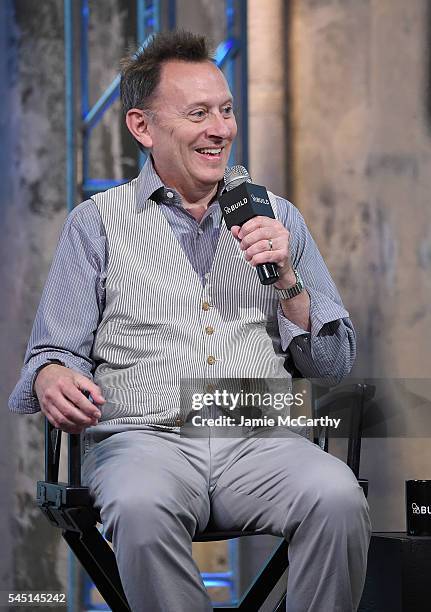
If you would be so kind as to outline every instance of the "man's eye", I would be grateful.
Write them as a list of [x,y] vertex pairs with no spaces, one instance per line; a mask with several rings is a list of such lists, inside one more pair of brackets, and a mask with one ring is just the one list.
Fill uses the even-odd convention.
[[223,108],[223,113],[225,116],[229,116],[233,114],[233,106],[231,105],[229,105]]
[[193,119],[191,120],[200,120],[206,117],[206,111],[202,110],[197,110],[192,112],[191,112],[189,116]]

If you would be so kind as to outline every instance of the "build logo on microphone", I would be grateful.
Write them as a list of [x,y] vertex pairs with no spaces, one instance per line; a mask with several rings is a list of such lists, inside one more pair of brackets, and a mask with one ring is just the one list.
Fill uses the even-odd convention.
[[221,209],[227,228],[230,229],[233,225],[237,225],[241,226],[250,219],[260,215],[272,218],[275,218],[267,191],[265,187],[251,183],[244,182],[235,188],[220,195],[219,202]]

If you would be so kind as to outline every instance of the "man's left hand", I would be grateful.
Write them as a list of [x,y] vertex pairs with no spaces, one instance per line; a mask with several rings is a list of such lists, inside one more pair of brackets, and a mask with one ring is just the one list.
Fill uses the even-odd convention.
[[253,266],[265,263],[276,263],[278,267],[278,271],[280,279],[275,285],[278,288],[284,289],[294,285],[296,280],[291,264],[289,249],[289,240],[290,232],[277,220],[272,218],[261,216],[257,216],[240,226],[233,226],[231,230],[234,237],[240,240],[240,248],[244,251],[245,259]]

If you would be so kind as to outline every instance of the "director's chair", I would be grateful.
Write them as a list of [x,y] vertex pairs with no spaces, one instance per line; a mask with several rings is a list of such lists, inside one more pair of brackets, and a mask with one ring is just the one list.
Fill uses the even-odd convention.
[[[100,516],[92,504],[89,488],[81,485],[81,434],[68,434],[68,483],[58,482],[62,430],[55,429],[45,417],[45,480],[37,482],[37,503],[52,525],[62,530],[62,535],[113,612],[125,612],[130,610],[121,582],[114,553],[96,526],[100,522]],[[362,425],[364,403],[374,396],[374,387],[359,383],[336,387],[313,397],[312,412],[315,417],[327,415],[341,407],[348,407],[348,434],[347,463],[356,476],[366,496],[368,492],[368,481],[359,478]],[[283,539],[270,557],[265,566],[237,604],[221,608],[227,611],[257,612],[267,599],[288,567],[288,543]],[[253,532],[216,532],[206,531],[193,538],[198,542],[206,542],[224,540],[257,534]],[[328,430],[324,427],[313,433],[313,439],[323,450],[328,451]],[[274,612],[282,612],[285,608],[285,591],[275,605]]]

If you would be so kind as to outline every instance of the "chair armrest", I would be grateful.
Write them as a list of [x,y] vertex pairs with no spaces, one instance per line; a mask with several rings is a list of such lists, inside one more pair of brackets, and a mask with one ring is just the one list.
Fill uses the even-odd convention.
[[44,418],[44,431],[45,453],[45,459],[44,463],[45,467],[45,481],[51,483],[58,483],[59,467],[61,447],[61,430],[54,428],[45,415]]
[[[359,475],[362,429],[362,425],[364,408],[365,403],[374,397],[375,391],[375,386],[360,383],[340,385],[331,389],[324,395],[314,400],[313,407],[314,417],[321,417],[346,408],[346,404],[349,406],[349,418],[347,463],[358,479]],[[324,450],[328,451],[328,432],[326,426],[324,429]]]
[[[314,408],[316,416],[322,416],[335,411],[340,408],[339,402],[347,401],[352,402],[352,400],[360,404],[363,398],[364,388],[367,386],[360,383],[339,385],[333,388],[329,388],[325,394],[315,400],[315,404]],[[345,409],[345,404],[341,407]]]
[[68,434],[68,483],[58,481],[60,457],[61,453],[61,440],[62,430],[56,429],[45,416],[45,481],[37,481],[37,503],[50,522],[55,526],[67,531],[75,531],[80,533],[94,526],[98,518],[98,514],[93,508],[89,488],[81,485],[81,443],[80,434]]
[[[62,431],[54,427],[45,416],[45,481],[49,483],[58,483],[58,479],[61,448],[61,439]],[[68,434],[68,482],[69,486],[77,487],[81,486],[81,434]]]

